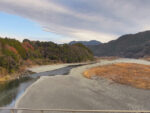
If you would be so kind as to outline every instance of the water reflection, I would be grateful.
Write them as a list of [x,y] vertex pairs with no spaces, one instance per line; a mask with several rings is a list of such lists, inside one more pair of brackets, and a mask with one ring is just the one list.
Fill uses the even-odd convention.
[[18,87],[20,84],[28,81],[32,79],[29,77],[22,77],[22,78],[7,82],[3,83],[0,84],[0,107],[3,107],[9,104],[17,97],[18,91]]
[[50,71],[42,72],[34,74],[31,75],[32,78],[36,78],[42,76],[49,76],[62,75],[67,75],[70,71],[72,68],[84,65],[85,64],[82,64],[78,65],[73,65],[65,67],[58,69]]
[[[50,71],[39,73],[33,74],[27,77],[23,77],[19,79],[14,80],[9,82],[4,83],[0,83],[0,107],[13,107],[15,104],[17,99],[23,94],[26,89],[27,88],[41,76],[47,76],[62,75],[67,75],[72,68],[79,66],[82,66],[80,65],[73,65],[71,66],[70,66],[62,68],[56,70]],[[0,113],[2,113],[5,111],[0,111]]]

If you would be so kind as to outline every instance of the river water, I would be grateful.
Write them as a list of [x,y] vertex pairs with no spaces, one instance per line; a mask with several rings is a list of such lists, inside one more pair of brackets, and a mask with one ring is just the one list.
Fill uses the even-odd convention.
[[[0,107],[14,107],[15,104],[18,98],[23,94],[26,89],[27,88],[38,79],[39,79],[40,76],[48,76],[63,75],[67,75],[72,68],[79,66],[82,66],[80,65],[70,65],[72,66],[65,67],[51,71],[49,71],[38,73],[32,74],[26,77],[21,78],[16,80],[11,81],[4,84],[0,84]],[[0,113],[4,113],[4,111],[0,111]]]
[[[115,106],[111,106],[110,107],[114,108],[119,109],[122,107],[118,107],[122,105],[124,109],[125,103],[125,102],[129,104],[131,104],[130,105],[126,105],[128,110],[128,106],[130,106],[130,110],[132,106],[133,108],[134,109],[141,109],[145,109],[149,108],[149,90],[143,90],[130,87],[122,85],[115,84],[113,85],[108,85],[104,82],[100,80],[96,82],[97,81],[93,81],[86,79],[80,78],[80,76],[76,76],[75,79],[75,85],[71,85],[70,87],[75,90],[75,88],[78,95],[76,96],[84,95],[84,97],[88,97],[88,94],[92,94],[93,94],[93,87],[91,86],[94,86],[94,97],[92,101],[92,103],[95,98],[95,102],[93,103],[98,103],[97,106],[94,104],[93,104],[96,110],[96,107],[100,108],[100,107],[104,108],[105,107],[104,104],[112,105],[113,105]],[[0,107],[14,107],[15,104],[19,97],[23,94],[25,90],[41,76],[50,76],[63,75],[67,75],[73,67],[82,66],[80,65],[72,65],[74,66],[70,66],[51,71],[44,72],[33,74],[27,77],[7,83],[3,85],[0,85]],[[117,59],[119,60],[109,61],[100,61],[102,62],[95,64],[94,62],[93,66],[96,66],[109,64],[121,62],[134,63],[150,65],[150,62],[142,60],[128,59]],[[88,66],[84,66],[75,70],[74,74],[79,74],[79,72],[86,68],[88,68],[93,67],[90,65],[86,65]],[[112,100],[117,98],[116,97],[122,100],[119,104],[116,103],[116,105],[114,105],[114,104],[114,100]],[[109,101],[103,101],[103,104],[97,99],[108,100],[108,96],[109,97]],[[74,102],[78,102],[74,104],[77,105],[79,105],[81,107],[79,103],[81,102],[76,100],[75,98]],[[86,104],[84,105],[87,105],[87,103],[91,103],[91,101],[87,102],[86,103],[87,99],[85,102]],[[0,111],[0,113],[6,113],[6,111]],[[58,95],[62,93],[57,93],[59,98],[62,98]],[[81,79],[78,81],[76,81],[76,79]],[[82,85],[84,85],[84,91],[83,89]],[[63,83],[69,83],[64,80],[65,82]],[[91,95],[89,97],[89,99],[91,99]],[[110,104],[111,100],[113,103],[111,104]],[[69,76],[68,78],[69,80],[67,81],[70,81]],[[71,104],[67,105],[69,104],[66,105],[67,107]],[[127,95],[130,95],[130,98],[128,98],[129,96]],[[143,106],[141,108],[141,105],[145,105]],[[71,77],[72,80],[73,76],[72,78],[73,74]],[[51,83],[49,80],[47,81]],[[90,92],[87,93],[87,90],[88,91]],[[52,83],[53,81],[55,85],[55,83],[53,80]],[[117,102],[118,101],[116,100],[115,102]],[[101,83],[100,84],[100,85],[97,84]],[[52,85],[51,85],[49,86],[54,86]],[[75,87],[79,86],[78,87],[78,88]],[[85,88],[86,86],[87,88],[87,89]],[[71,99],[73,98],[71,97],[70,97]],[[145,103],[147,102],[148,104]],[[138,97],[138,101],[137,99]]]
[[[70,73],[65,77],[61,76],[53,77],[43,77],[35,83],[32,87],[28,88],[28,89],[22,98],[18,101],[17,102],[16,107],[20,108],[49,109],[72,109],[79,110],[83,109],[88,110],[100,110],[98,109],[107,110],[113,110],[111,109],[120,110],[149,110],[150,108],[150,90],[146,90],[133,87],[126,85],[116,83],[100,77],[98,79],[98,77],[91,79],[84,78],[82,74],[84,71],[90,68],[100,66],[107,65],[115,63],[133,63],[150,65],[150,62],[138,59],[117,59],[115,60],[103,60],[99,61],[96,63],[79,67],[72,69]],[[30,112],[24,111],[22,112],[24,113],[28,113]]]

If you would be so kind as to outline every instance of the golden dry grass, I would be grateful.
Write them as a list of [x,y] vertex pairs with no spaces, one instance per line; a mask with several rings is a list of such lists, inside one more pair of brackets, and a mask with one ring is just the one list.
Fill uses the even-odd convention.
[[0,83],[3,82],[5,82],[11,79],[12,77],[8,75],[1,77],[0,78]]
[[85,71],[83,74],[85,77],[90,78],[91,78],[91,77],[96,75],[97,76],[106,77],[104,78],[110,79],[118,83],[125,84],[137,87],[138,88],[150,89],[150,66],[141,64],[129,63],[118,63],[116,64],[107,65],[105,66],[101,66],[93,68],[90,69]]
[[150,56],[142,58],[141,59],[145,60],[150,61]]

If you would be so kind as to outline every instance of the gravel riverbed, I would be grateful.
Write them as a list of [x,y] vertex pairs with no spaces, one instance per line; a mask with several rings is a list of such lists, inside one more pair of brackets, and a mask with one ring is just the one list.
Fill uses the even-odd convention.
[[[51,109],[88,109],[92,110],[96,109],[111,110],[150,110],[150,90],[148,90],[140,89],[125,85],[118,84],[100,77],[94,77],[91,81],[91,79],[84,78],[82,74],[86,69],[97,66],[101,65],[105,65],[115,63],[121,62],[134,63],[150,65],[150,62],[142,60],[130,59],[118,59],[116,60],[108,61],[104,60],[94,64],[86,65],[74,68],[73,68],[67,76],[50,76],[42,77],[28,88],[23,95],[17,102],[16,107],[20,108]],[[25,113],[29,113],[26,110]]]

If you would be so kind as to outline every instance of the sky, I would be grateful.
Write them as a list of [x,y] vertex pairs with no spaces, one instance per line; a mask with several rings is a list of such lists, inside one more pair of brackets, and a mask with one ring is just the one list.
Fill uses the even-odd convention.
[[141,31],[150,30],[150,0],[0,0],[0,36],[4,37],[8,37],[15,38],[21,41],[26,38],[32,40],[48,41],[52,41],[58,43],[65,43],[74,40],[97,40],[105,43],[106,42],[117,39],[121,35],[139,32]]

